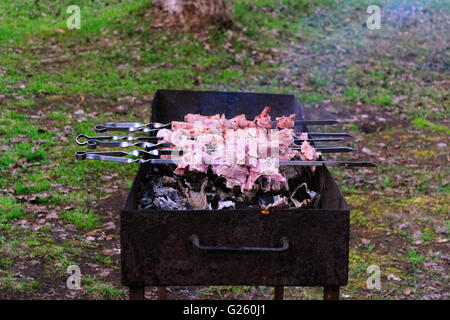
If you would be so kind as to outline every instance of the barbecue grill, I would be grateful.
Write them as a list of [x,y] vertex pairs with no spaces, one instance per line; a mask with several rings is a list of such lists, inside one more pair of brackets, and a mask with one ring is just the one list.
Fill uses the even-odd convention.
[[[258,285],[275,286],[275,299],[283,298],[283,286],[323,286],[325,299],[338,299],[340,286],[346,285],[348,280],[349,224],[349,208],[342,194],[326,166],[318,166],[312,178],[312,189],[320,194],[320,200],[314,208],[271,209],[265,210],[250,208],[221,211],[217,210],[138,210],[138,203],[143,183],[149,171],[160,162],[143,153],[143,159],[121,212],[121,262],[122,284],[129,287],[131,299],[143,299],[145,286],[155,286],[160,288],[160,298],[165,298],[165,286],[238,285]],[[244,112],[249,119],[257,115],[262,106],[269,105],[273,117],[295,113],[297,117],[296,131],[308,132],[307,125],[331,123],[327,121],[312,122],[304,121],[301,104],[294,95],[280,94],[157,90],[152,103],[150,122],[164,124],[182,120],[185,113],[199,113],[206,116],[224,112],[228,119]],[[109,160],[106,152],[90,157],[83,151],[76,154],[78,159],[90,159]],[[100,133],[115,127],[119,132],[133,125],[129,123],[121,126],[107,124],[96,128]],[[156,137],[152,130],[142,130],[147,124],[139,124],[129,131],[149,132],[149,142]],[[114,152],[113,161],[133,162],[128,158],[120,158],[127,153]],[[319,138],[323,136],[338,137],[346,134],[317,133],[310,136]],[[96,148],[96,142],[86,143],[90,148]],[[119,141],[128,139],[117,136],[112,140]],[[345,148],[337,151],[350,151]]]

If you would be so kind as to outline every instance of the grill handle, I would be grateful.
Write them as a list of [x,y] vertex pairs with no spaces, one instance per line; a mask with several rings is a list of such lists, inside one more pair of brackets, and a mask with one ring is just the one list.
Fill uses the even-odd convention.
[[192,241],[193,246],[198,249],[207,251],[226,252],[268,252],[266,253],[275,252],[286,252],[289,248],[289,240],[285,237],[281,237],[280,242],[282,243],[282,247],[274,248],[250,247],[228,247],[208,246],[200,245],[199,237],[195,234],[188,238]]

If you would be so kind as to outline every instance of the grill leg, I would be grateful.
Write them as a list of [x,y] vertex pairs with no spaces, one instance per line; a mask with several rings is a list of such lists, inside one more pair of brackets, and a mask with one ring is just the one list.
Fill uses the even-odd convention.
[[284,286],[275,286],[274,289],[274,300],[283,300],[284,298]]
[[334,286],[336,287],[324,287],[324,300],[339,300],[339,291],[340,287],[338,286]]
[[166,287],[158,287],[158,300],[166,300]]
[[145,287],[129,287],[129,296],[130,300],[144,300]]

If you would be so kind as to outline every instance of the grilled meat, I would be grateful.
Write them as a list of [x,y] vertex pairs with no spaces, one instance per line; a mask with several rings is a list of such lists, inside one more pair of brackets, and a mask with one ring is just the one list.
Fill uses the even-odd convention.
[[[162,142],[170,142],[174,148],[183,150],[183,156],[175,171],[176,175],[182,175],[189,171],[206,173],[210,167],[214,174],[225,178],[227,187],[240,186],[242,191],[253,189],[256,181],[262,177],[270,183],[281,185],[286,184],[286,179],[280,172],[278,166],[278,160],[289,160],[295,158],[305,160],[317,160],[320,154],[305,140],[302,144],[300,150],[291,150],[294,143],[294,132],[295,114],[285,117],[277,117],[277,129],[273,129],[269,114],[270,107],[266,106],[260,115],[256,116],[253,121],[247,120],[244,114],[240,115],[228,120],[225,115],[203,116],[199,114],[187,114],[184,122],[172,122],[172,130],[164,129],[159,130],[157,136],[162,137]],[[300,134],[300,139],[308,139],[307,133]]]

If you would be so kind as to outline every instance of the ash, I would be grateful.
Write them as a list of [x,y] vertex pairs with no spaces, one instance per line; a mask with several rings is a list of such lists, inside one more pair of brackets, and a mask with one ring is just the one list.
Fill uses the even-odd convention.
[[182,176],[177,176],[174,172],[176,165],[154,165],[149,167],[147,174],[141,184],[138,199],[138,210],[224,210],[247,209],[294,208],[317,208],[320,200],[320,195],[314,191],[315,187],[312,180],[312,173],[309,167],[297,166],[289,166],[281,167],[280,171],[286,178],[287,182],[282,184],[276,182],[268,181],[265,177],[261,177],[256,181],[254,189],[242,192],[238,186],[231,189],[227,187],[225,178],[216,175],[209,169],[207,173],[201,173],[189,172]]

